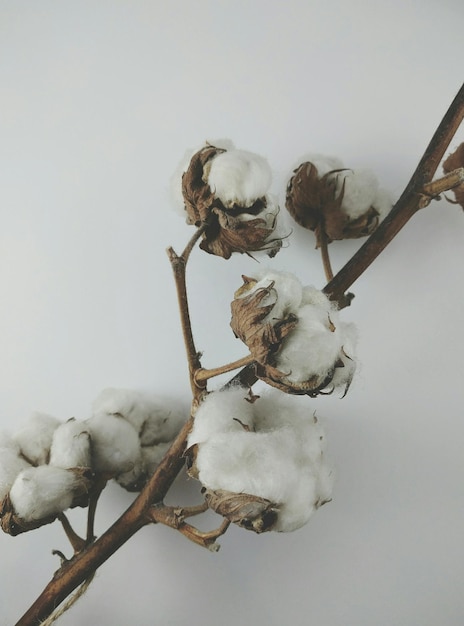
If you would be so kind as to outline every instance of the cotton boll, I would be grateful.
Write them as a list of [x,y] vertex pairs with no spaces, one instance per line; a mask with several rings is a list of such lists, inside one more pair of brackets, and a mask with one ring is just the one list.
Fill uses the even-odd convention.
[[73,418],[62,424],[54,431],[50,452],[50,465],[63,468],[88,467],[92,466],[91,465],[90,435],[85,422],[79,421]]
[[303,286],[302,293],[301,306],[306,305],[312,305],[320,308],[325,318],[328,315],[332,316],[336,310],[335,306],[323,292],[319,290],[312,286]]
[[210,393],[201,404],[196,413],[193,426],[188,438],[188,442],[187,447],[208,440],[214,433],[241,432],[246,427],[253,429],[253,409],[251,404],[245,399],[247,395],[245,390],[241,387],[235,388],[234,387],[227,390]]
[[10,491],[10,499],[15,511],[19,517],[25,521],[39,520],[63,511],[71,506],[75,492],[79,485],[79,478],[72,472],[65,469],[44,465],[23,470],[17,477]]
[[47,463],[49,457],[50,449],[54,432],[61,422],[56,418],[50,415],[44,413],[34,412],[21,429],[14,435],[14,439],[18,444],[24,457],[33,465],[42,465]]
[[231,207],[235,204],[245,207],[250,205],[266,194],[271,183],[272,176],[270,167],[266,160],[262,157],[253,153],[241,150],[229,150],[214,157],[211,162],[207,178],[208,185],[213,192],[223,203],[227,207]]
[[121,417],[99,413],[86,420],[86,427],[90,433],[91,439],[92,466],[96,471],[116,476],[129,471],[135,467],[139,461],[141,452],[138,434],[130,424]]

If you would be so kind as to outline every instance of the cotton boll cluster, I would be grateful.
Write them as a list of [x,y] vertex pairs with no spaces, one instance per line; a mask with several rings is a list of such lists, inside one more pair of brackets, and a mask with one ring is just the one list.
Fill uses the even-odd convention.
[[105,389],[95,401],[93,415],[87,420],[70,419],[64,422],[47,414],[34,412],[19,431],[11,437],[5,434],[0,435],[0,520],[3,529],[11,534],[17,534],[49,522],[59,513],[72,506],[86,506],[89,493],[97,478],[106,479],[115,478],[119,484],[131,491],[140,489],[157,466],[185,421],[185,409],[154,396],[125,389]]
[[324,293],[310,286],[303,287],[296,277],[289,273],[269,272],[265,270],[257,273],[254,278],[244,277],[244,284],[236,293],[232,306],[232,328],[237,336],[245,342],[258,363],[257,372],[258,376],[273,386],[290,393],[317,395],[330,384],[334,387],[349,386],[355,370],[354,353],[356,334],[354,326],[342,322],[335,306]]
[[[325,458],[325,438],[321,425],[296,399],[271,391],[250,404],[242,387],[210,394],[197,411],[193,428],[188,439],[188,446],[195,449],[195,459],[192,471],[206,488],[216,491],[223,490],[237,494],[248,494],[271,501],[277,513],[277,517],[271,529],[279,531],[292,531],[304,525],[316,509],[332,497],[333,473]],[[212,418],[213,413],[218,418],[216,423]]]
[[269,192],[272,177],[270,168],[265,158],[250,152],[236,149],[231,145],[224,147],[207,144],[194,154],[182,175],[182,194],[188,222],[197,226],[208,224],[203,233],[200,247],[207,252],[228,259],[233,252],[246,253],[266,251],[269,256],[274,256],[282,246],[281,237],[277,232],[277,217],[279,209],[276,199]]

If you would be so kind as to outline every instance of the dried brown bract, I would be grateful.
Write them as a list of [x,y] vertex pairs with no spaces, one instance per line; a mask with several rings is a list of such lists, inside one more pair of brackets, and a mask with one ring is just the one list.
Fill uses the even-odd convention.
[[224,490],[212,490],[204,488],[204,495],[209,507],[221,516],[243,528],[254,531],[259,534],[273,529],[278,517],[278,505],[260,497],[244,493],[235,493]]

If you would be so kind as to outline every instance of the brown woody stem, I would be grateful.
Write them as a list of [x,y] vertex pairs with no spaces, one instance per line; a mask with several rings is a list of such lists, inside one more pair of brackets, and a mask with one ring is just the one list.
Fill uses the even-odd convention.
[[330,260],[328,248],[328,239],[325,230],[324,225],[323,227],[318,228],[317,235],[319,247],[320,248],[322,261],[325,274],[326,280],[329,281],[333,279],[333,272]]
[[79,552],[86,546],[86,541],[77,534],[72,527],[68,519],[64,513],[60,513],[58,516],[58,519],[61,523],[63,527],[65,533],[72,546],[75,554]]
[[412,177],[401,196],[389,214],[364,244],[326,286],[323,291],[333,300],[339,302],[341,306],[345,306],[344,293],[363,273],[392,240],[415,213],[422,208],[424,186],[430,183],[452,139],[464,117],[464,84],[454,99],[433,136]]
[[202,393],[206,387],[206,382],[201,385],[196,382],[195,377],[196,372],[201,368],[200,356],[195,347],[191,326],[186,283],[186,265],[190,254],[195,244],[206,227],[206,225],[202,225],[196,232],[185,249],[182,255],[178,256],[175,252],[172,247],[168,248],[167,252],[174,275],[177,293],[182,329],[187,356],[190,382],[194,400],[198,400]]

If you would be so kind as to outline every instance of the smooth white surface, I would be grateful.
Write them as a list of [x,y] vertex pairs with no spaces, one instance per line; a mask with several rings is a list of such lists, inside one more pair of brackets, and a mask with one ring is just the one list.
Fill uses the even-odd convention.
[[[274,191],[283,198],[287,175],[302,153],[319,151],[340,156],[348,166],[372,168],[395,197],[400,193],[462,80],[462,2],[266,0],[64,2],[15,0],[0,3],[0,330],[0,426],[12,430],[34,409],[62,417],[88,417],[93,399],[106,386],[138,387],[188,397],[189,389],[170,267],[164,249],[171,244],[180,252],[192,232],[169,206],[169,179],[187,148],[217,137],[231,137],[238,148],[261,153],[274,169]],[[292,534],[257,536],[233,527],[222,540],[219,555],[204,551],[167,528],[145,528],[102,567],[86,597],[59,622],[65,626],[88,624],[182,626],[186,624],[332,626],[461,626],[464,612],[463,579],[464,463],[462,289],[464,218],[461,210],[441,201],[418,214],[355,286],[356,300],[343,317],[358,324],[361,367],[348,397],[305,400],[327,424],[329,453],[339,472],[333,502],[320,510],[306,527]],[[255,261],[243,256],[226,261],[198,252],[193,257],[188,276],[195,336],[208,368],[246,354],[229,329],[229,302]],[[1,535],[0,623],[9,626],[23,613],[59,566],[50,549],[69,550],[58,524],[15,538]],[[290,245],[273,260],[272,268],[296,272],[303,283],[325,284],[313,238],[294,224]],[[96,520],[101,533],[132,500],[115,484],[105,495]],[[356,241],[333,247],[333,264],[339,268],[358,246]],[[178,484],[174,503],[198,501],[192,485]],[[82,514],[71,514],[79,531],[85,527]]]

